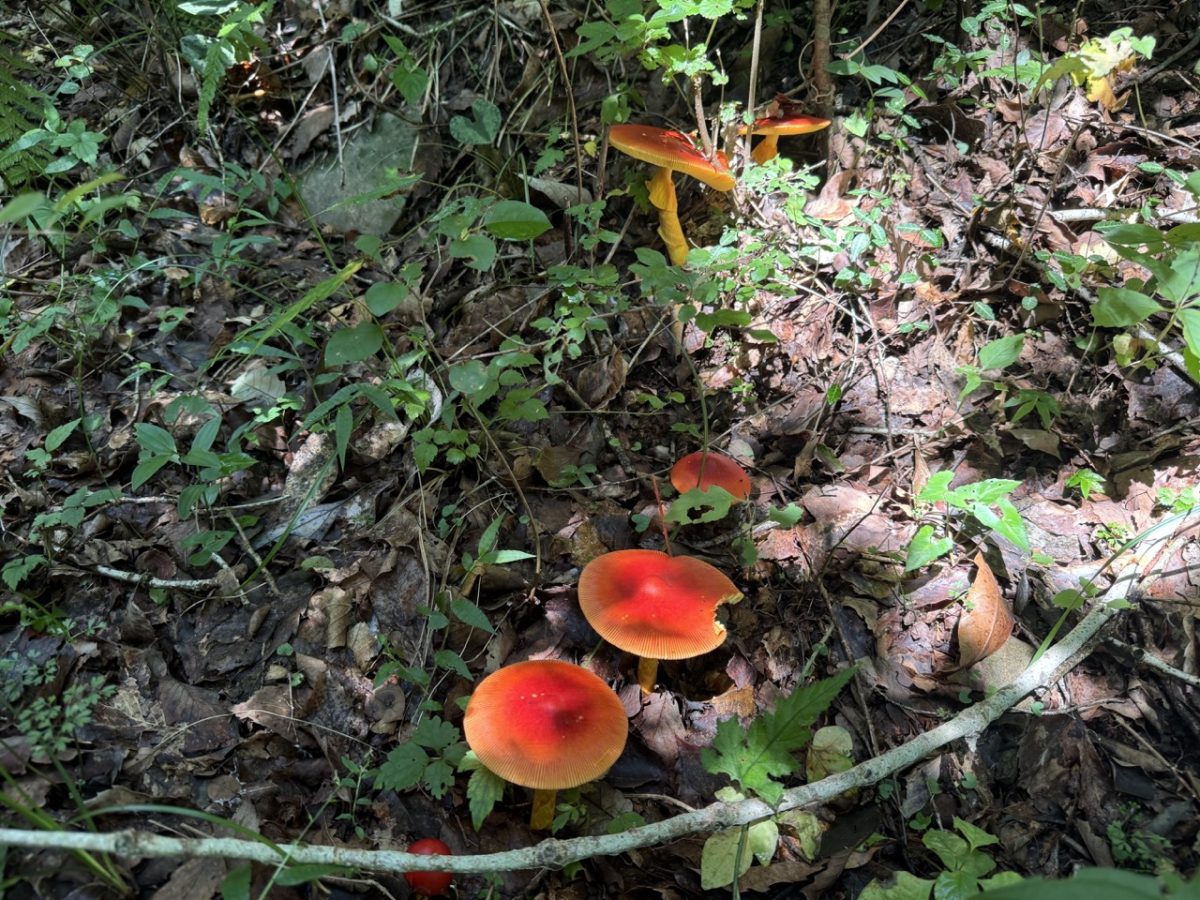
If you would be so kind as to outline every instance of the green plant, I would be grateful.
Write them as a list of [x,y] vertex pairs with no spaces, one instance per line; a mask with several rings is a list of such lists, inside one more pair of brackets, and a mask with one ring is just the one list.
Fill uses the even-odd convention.
[[430,716],[421,720],[405,741],[392,749],[376,773],[374,781],[376,788],[403,791],[420,785],[434,797],[441,799],[453,784],[454,767],[460,763],[467,748],[460,729],[436,716]]
[[[1103,328],[1136,329],[1153,320],[1158,322],[1157,331],[1150,339],[1151,346],[1161,343],[1168,334],[1177,332],[1183,341],[1182,354],[1189,372],[1195,380],[1200,381],[1200,224],[1191,223],[1177,226],[1165,232],[1145,224],[1097,225],[1096,229],[1122,257],[1143,267],[1151,276],[1147,281],[1130,278],[1123,287],[1102,287],[1097,290],[1097,299],[1090,311],[1096,325]],[[1193,173],[1186,183],[1195,196],[1200,196],[1200,173]]]
[[980,849],[998,843],[998,839],[985,831],[955,816],[953,823],[955,831],[937,829],[926,831],[922,837],[922,844],[936,856],[943,870],[933,879],[920,878],[907,872],[899,872],[893,885],[885,887],[874,881],[867,885],[860,896],[863,900],[927,900],[931,895],[936,898],[965,897],[1022,882],[1021,875],[1013,872],[1002,872],[988,878],[984,877],[995,868],[995,861]]
[[1146,816],[1138,808],[1136,804],[1130,803],[1122,805],[1120,818],[1108,824],[1106,833],[1115,861],[1119,866],[1145,872],[1157,873],[1172,870],[1166,855],[1171,845],[1169,840],[1144,828]]
[[197,111],[197,128],[202,132],[207,130],[209,116],[217,91],[229,68],[236,63],[249,61],[257,50],[266,48],[256,29],[262,28],[274,4],[274,0],[254,4],[231,0],[182,0],[175,5],[179,11],[190,17],[185,26],[199,28],[201,19],[221,17],[215,34],[209,35],[196,30],[183,35],[180,46],[183,57],[200,77],[201,81]]
[[[944,503],[950,516],[968,516],[985,529],[992,530],[1028,553],[1030,548],[1023,519],[1008,496],[1019,486],[1020,482],[1008,479],[993,479],[949,488],[955,474],[949,470],[932,475],[916,498],[918,505]],[[905,562],[905,572],[912,571],[930,563],[949,552],[954,546],[954,538],[946,534],[939,535],[934,525],[925,523],[918,530],[909,544]]]
[[1090,499],[1093,494],[1103,495],[1105,480],[1099,473],[1087,468],[1077,469],[1066,481],[1064,486],[1068,489],[1074,488],[1079,491],[1080,495],[1085,501]]
[[[779,803],[785,789],[780,780],[801,770],[802,765],[794,755],[813,740],[810,727],[828,707],[856,671],[849,667],[829,678],[795,690],[778,701],[773,711],[757,715],[747,728],[735,718],[724,719],[719,724],[711,747],[702,749],[702,762],[710,773],[729,776],[735,787],[722,788],[717,797],[728,802],[736,802],[754,794],[769,804]],[[702,886],[707,889],[731,884],[748,870],[754,858],[765,866],[773,857],[778,840],[780,823],[805,829],[804,811],[792,811],[744,827],[719,831],[708,838],[702,851],[701,866]]]

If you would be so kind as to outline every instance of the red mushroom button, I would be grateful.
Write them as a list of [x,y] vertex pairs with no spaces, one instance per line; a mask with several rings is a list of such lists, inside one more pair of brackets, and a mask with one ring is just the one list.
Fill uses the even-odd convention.
[[548,829],[553,820],[556,790],[579,786],[602,776],[620,756],[627,740],[628,722],[621,700],[602,679],[578,665],[550,659],[519,662],[494,672],[479,683],[466,708],[463,727],[467,742],[484,766],[508,782],[535,789],[530,827],[535,830]]
[[635,549],[610,552],[593,559],[582,571],[578,587],[580,606],[591,626],[610,644],[639,656],[639,684],[647,694],[654,688],[658,659],[684,659],[698,656],[719,647],[727,631],[715,616],[719,605],[738,602],[743,595],[723,572],[701,560],[683,556],[673,557],[659,551]]
[[723,489],[739,501],[748,499],[751,488],[749,477],[739,464],[729,457],[713,451],[696,451],[681,458],[671,470],[670,479],[673,486],[681,493],[697,488],[705,490],[715,486]]
[[677,131],[642,125],[626,124],[610,126],[609,138],[613,147],[636,159],[650,163],[658,168],[647,184],[650,201],[660,213],[659,233],[667,247],[669,259],[673,265],[682,265],[687,261],[688,245],[678,218],[676,194],[672,176],[675,170],[692,176],[717,190],[728,191],[734,187],[735,180],[723,155],[718,152],[716,160],[709,160],[687,136]]

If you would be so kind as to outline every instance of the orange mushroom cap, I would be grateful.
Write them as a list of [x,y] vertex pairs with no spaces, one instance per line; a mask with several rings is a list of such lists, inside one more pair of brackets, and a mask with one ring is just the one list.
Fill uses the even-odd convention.
[[579,605],[590,624],[610,644],[648,659],[686,659],[711,651],[722,644],[727,630],[715,617],[718,605],[740,601],[742,594],[723,572],[701,560],[684,556],[673,557],[659,551],[634,549],[610,552],[593,559],[582,571],[578,585]]
[[708,160],[687,136],[677,131],[636,124],[624,124],[609,127],[609,136],[612,146],[632,157],[659,167],[691,175],[716,190],[727,191],[735,187],[735,180],[724,155],[718,152],[716,160]]
[[472,694],[464,715],[463,728],[467,743],[487,768],[510,783],[540,790],[556,790],[579,786],[602,776],[621,755],[627,739],[628,723],[624,707],[615,692],[599,677],[578,665],[554,660],[534,660],[507,665],[483,679]]
[[[756,119],[750,127],[750,133],[757,135],[769,135],[784,136],[804,134],[822,130],[830,125],[830,120],[802,115],[790,115],[774,117],[770,116]],[[740,131],[745,134],[745,125]]]
[[670,474],[671,483],[680,494],[695,488],[706,490],[713,486],[721,487],[738,500],[744,500],[750,495],[751,485],[749,477],[739,464],[729,457],[713,451],[696,451],[681,458],[673,467]]

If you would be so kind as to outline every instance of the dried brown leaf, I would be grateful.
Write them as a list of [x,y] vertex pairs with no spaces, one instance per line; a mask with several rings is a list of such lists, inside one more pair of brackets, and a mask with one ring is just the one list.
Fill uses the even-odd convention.
[[1014,617],[1001,593],[998,582],[981,553],[977,553],[975,561],[978,571],[964,602],[964,611],[958,623],[959,667],[966,668],[996,652],[1010,637],[1014,624]]

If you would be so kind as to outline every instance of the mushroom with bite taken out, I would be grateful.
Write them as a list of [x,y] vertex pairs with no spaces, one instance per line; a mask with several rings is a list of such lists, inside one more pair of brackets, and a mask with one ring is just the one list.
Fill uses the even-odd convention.
[[593,559],[582,571],[578,587],[580,606],[591,626],[606,640],[618,648],[639,655],[638,680],[645,694],[653,690],[659,659],[687,659],[707,653],[722,644],[727,631],[715,616],[719,605],[738,602],[743,595],[724,573],[702,560],[684,556],[673,557],[659,551],[633,549],[609,552]]
[[463,727],[465,739],[484,766],[503,779],[534,790],[530,829],[545,830],[553,823],[556,791],[582,785],[601,777],[621,755],[627,739],[628,723],[624,707],[614,691],[601,678],[580,666],[556,660],[534,660],[507,665],[483,679],[472,694],[465,712]]

